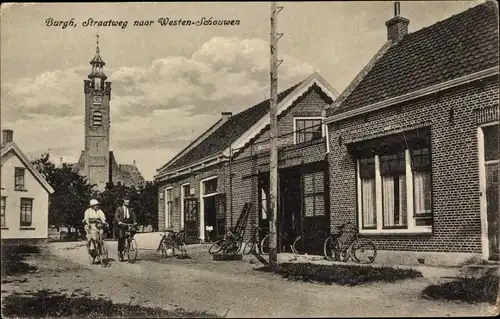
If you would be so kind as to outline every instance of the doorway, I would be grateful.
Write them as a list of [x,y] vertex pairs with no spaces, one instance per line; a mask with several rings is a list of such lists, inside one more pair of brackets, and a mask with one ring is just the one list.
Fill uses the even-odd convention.
[[302,234],[302,207],[301,184],[301,171],[299,167],[290,168],[284,169],[280,171],[279,200],[278,238],[279,252],[291,252],[291,246],[296,238]]
[[215,242],[217,239],[217,217],[216,200],[216,196],[203,197],[203,201],[204,209],[205,239],[206,242]]
[[499,123],[495,123],[480,127],[478,133],[479,137],[480,167],[481,206],[482,225],[483,235],[482,233],[483,255],[490,260],[500,260],[500,229],[499,188],[499,176],[498,172],[499,166],[499,152],[498,148],[499,142]]

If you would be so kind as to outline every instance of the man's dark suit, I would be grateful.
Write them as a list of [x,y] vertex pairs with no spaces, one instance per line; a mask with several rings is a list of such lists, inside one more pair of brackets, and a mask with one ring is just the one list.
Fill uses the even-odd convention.
[[[125,242],[125,234],[126,228],[123,226],[119,225],[119,222],[127,223],[129,224],[136,223],[136,217],[135,213],[132,208],[128,207],[129,217],[130,218],[125,218],[125,206],[121,205],[123,206],[120,206],[116,209],[114,223],[119,227],[118,250],[118,251],[122,253]],[[131,232],[135,232],[135,228],[134,230],[131,230]]]

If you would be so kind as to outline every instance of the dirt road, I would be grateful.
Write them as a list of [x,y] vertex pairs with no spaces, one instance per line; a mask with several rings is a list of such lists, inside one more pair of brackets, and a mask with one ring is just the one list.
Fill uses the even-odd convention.
[[[492,315],[492,309],[488,304],[474,305],[451,302],[442,302],[420,299],[420,292],[429,283],[429,279],[409,280],[393,284],[383,284],[349,287],[287,281],[273,274],[257,272],[252,264],[247,261],[213,262],[206,252],[191,251],[192,260],[159,260],[154,251],[141,251],[139,260],[134,264],[111,261],[111,266],[106,268],[96,265],[89,265],[85,250],[80,243],[58,243],[49,245],[50,253],[40,255],[32,262],[37,263],[40,270],[35,276],[31,275],[26,282],[2,285],[3,292],[43,289],[63,290],[69,293],[77,289],[87,291],[92,296],[106,296],[116,302],[137,303],[143,306],[157,306],[168,309],[176,306],[184,309],[206,311],[232,317],[324,317],[367,316],[465,316]],[[110,258],[116,259],[116,243],[110,242]]]

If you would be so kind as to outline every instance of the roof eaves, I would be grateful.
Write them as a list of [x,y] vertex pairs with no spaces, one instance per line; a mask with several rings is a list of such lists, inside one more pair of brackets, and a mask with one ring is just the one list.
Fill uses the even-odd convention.
[[4,156],[12,150],[16,153],[16,154],[21,160],[25,166],[32,174],[37,180],[46,190],[49,194],[53,194],[54,190],[41,174],[39,173],[19,147],[15,142],[10,142],[4,146],[1,150],[0,157]]
[[397,104],[432,94],[440,91],[486,78],[499,74],[499,67],[497,66],[458,78],[432,85],[419,90],[414,91],[398,96],[371,104],[351,109],[333,114],[325,120],[325,124],[331,123],[378,110]]
[[[302,81],[290,92],[279,101],[277,108],[277,115],[279,115],[286,110],[301,96],[312,86],[316,84],[320,87],[323,92],[335,102],[338,96],[338,92],[334,89],[316,72],[315,72]],[[250,140],[264,129],[269,123],[268,111],[266,114],[249,129],[237,139],[227,148],[223,152],[224,156],[229,157],[232,149],[241,149]]]
[[[197,166],[202,166],[199,168],[206,168],[219,163],[226,157],[223,154],[219,153],[213,156],[213,154],[184,166],[180,167],[176,167],[169,171],[166,170],[160,173],[156,174],[153,178],[156,180],[162,179],[166,176],[171,175],[177,173],[176,177],[185,173],[178,173],[186,170],[190,171]],[[217,161],[210,163],[216,159]],[[204,163],[209,163],[208,165]]]

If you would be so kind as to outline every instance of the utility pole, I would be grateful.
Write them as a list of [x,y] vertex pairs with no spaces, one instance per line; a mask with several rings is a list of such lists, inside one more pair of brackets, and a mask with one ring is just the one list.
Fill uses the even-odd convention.
[[269,223],[270,235],[270,241],[269,262],[271,267],[277,267],[277,242],[278,238],[277,233],[278,201],[278,153],[277,144],[278,134],[277,123],[278,67],[282,61],[278,61],[277,41],[283,35],[276,32],[277,26],[277,14],[281,11],[283,7],[277,7],[274,1],[271,4],[271,16],[270,20],[271,24],[270,43],[270,138],[270,211],[271,211]]

